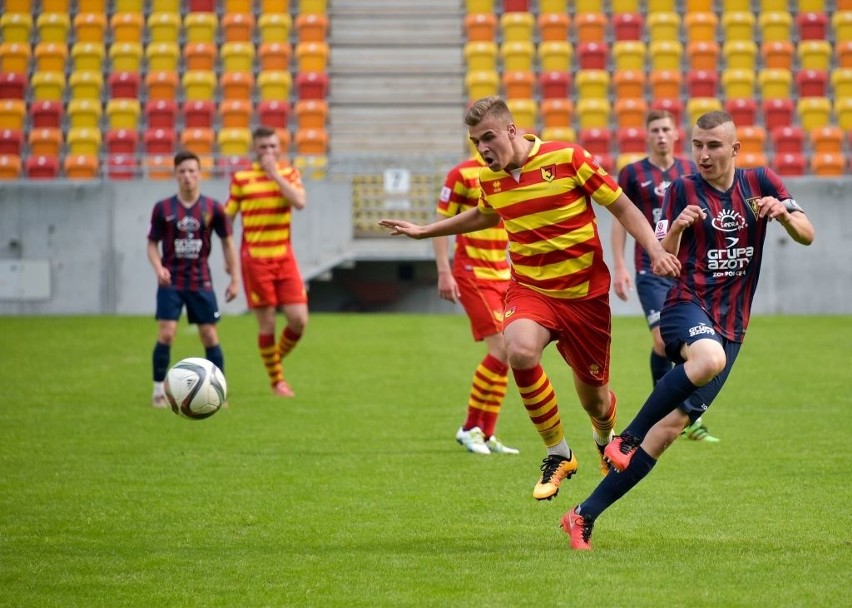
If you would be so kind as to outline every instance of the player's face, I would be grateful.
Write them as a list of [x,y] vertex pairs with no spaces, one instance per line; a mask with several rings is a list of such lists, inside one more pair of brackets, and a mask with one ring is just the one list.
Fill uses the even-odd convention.
[[710,183],[724,183],[734,171],[734,158],[738,152],[740,145],[736,138],[732,123],[726,123],[710,129],[703,129],[697,126],[693,129],[692,142],[693,159],[697,166],[701,176]]
[[488,167],[494,171],[504,170],[512,161],[513,155],[512,141],[517,133],[515,125],[511,123],[505,124],[495,117],[487,116],[477,125],[469,128],[469,139],[479,153]]
[[669,117],[655,119],[647,124],[647,139],[649,150],[652,154],[665,155],[673,154],[675,143],[678,139],[678,133],[673,122]]
[[191,193],[196,191],[199,185],[200,177],[200,167],[198,162],[193,159],[188,159],[179,164],[175,169],[175,173],[181,193]]
[[277,135],[270,135],[272,136],[256,138],[253,143],[255,155],[259,159],[265,156],[272,156],[276,159],[278,159],[280,152],[280,143]]

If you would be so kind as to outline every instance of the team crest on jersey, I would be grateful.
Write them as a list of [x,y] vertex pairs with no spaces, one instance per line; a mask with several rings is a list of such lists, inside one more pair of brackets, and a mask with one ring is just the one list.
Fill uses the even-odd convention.
[[505,311],[503,315],[503,319],[505,320],[511,317],[515,312],[515,307],[513,307],[506,310]]
[[556,164],[545,167],[542,167],[540,170],[542,179],[550,184],[554,180],[556,171]]
[[735,232],[744,228],[747,224],[746,220],[737,210],[722,209],[712,221],[713,228],[723,232]]
[[195,218],[190,216],[185,216],[177,222],[177,229],[183,232],[194,233],[199,231],[200,227],[200,222]]
[[755,216],[759,215],[758,214],[758,203],[761,197],[754,197],[745,200],[747,206],[751,209]]
[[602,368],[598,363],[593,363],[589,365],[588,370],[591,376],[597,379],[602,377]]
[[657,196],[661,198],[665,197],[665,193],[670,186],[672,182],[667,180],[664,180],[659,184],[655,187],[654,191]]

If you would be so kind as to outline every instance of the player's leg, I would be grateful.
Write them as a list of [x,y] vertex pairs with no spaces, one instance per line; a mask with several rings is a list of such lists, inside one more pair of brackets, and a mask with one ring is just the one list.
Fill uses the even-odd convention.
[[220,315],[215,294],[211,289],[206,291],[191,292],[186,295],[186,305],[189,324],[197,324],[200,340],[205,349],[205,358],[215,364],[224,374],[225,370],[223,353],[220,344],[216,325],[220,319]]
[[159,287],[157,293],[157,301],[155,317],[158,324],[158,335],[152,355],[153,387],[152,398],[152,406],[161,409],[167,407],[164,385],[165,378],[169,368],[171,347],[175,338],[177,325],[183,306],[183,301],[179,293],[171,287]]
[[308,298],[302,277],[295,259],[291,256],[282,262],[277,270],[276,293],[276,300],[286,319],[286,324],[279,337],[277,347],[279,355],[282,360],[294,349],[302,337],[308,322]]
[[273,392],[282,396],[293,396],[288,386],[286,391],[277,390],[284,382],[283,371],[276,345],[275,325],[276,317],[274,284],[275,280],[274,269],[267,263],[261,260],[254,260],[242,257],[242,275],[247,304],[255,316],[258,328],[257,343],[259,353],[270,382]]
[[637,292],[652,338],[652,348],[650,356],[650,365],[652,384],[654,385],[672,368],[672,362],[667,355],[659,327],[661,311],[668,291],[672,284],[670,279],[650,274],[637,274],[635,280]]

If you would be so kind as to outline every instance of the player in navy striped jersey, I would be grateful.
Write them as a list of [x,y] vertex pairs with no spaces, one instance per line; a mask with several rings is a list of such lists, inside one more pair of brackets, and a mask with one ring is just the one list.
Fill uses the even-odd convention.
[[156,203],[153,209],[148,235],[147,255],[158,280],[156,318],[158,322],[158,337],[153,353],[153,374],[154,386],[152,405],[159,408],[166,408],[163,383],[170,363],[170,352],[182,310],[185,305],[189,323],[198,325],[199,336],[205,349],[205,357],[224,371],[224,360],[216,326],[220,316],[212,282],[208,260],[211,248],[211,234],[218,234],[222,244],[226,270],[231,279],[225,293],[226,301],[232,301],[238,293],[240,280],[239,267],[232,237],[231,223],[219,202],[200,193],[200,159],[195,153],[183,151],[174,157],[174,170],[179,189],[177,194]]
[[734,162],[740,147],[732,117],[724,112],[711,112],[698,117],[690,142],[699,173],[677,179],[668,191],[656,233],[666,251],[676,254],[683,268],[667,298],[661,316],[661,331],[668,353],[677,365],[659,381],[631,424],[607,445],[604,454],[613,468],[586,500],[562,517],[562,525],[574,549],[591,549],[590,538],[596,517],[641,481],[651,470],[667,447],[676,440],[684,426],[707,409],[720,391],[734,363],[746,333],[761,266],[764,241],[773,219],[796,242],[807,246],[815,239],[813,226],[775,173],[766,168],[737,169]]
[[[659,221],[665,193],[676,178],[695,172],[696,166],[691,160],[675,157],[675,148],[679,139],[674,115],[664,110],[651,110],[645,119],[648,157],[622,167],[618,177],[618,183],[643,214],[652,227]],[[635,286],[652,338],[652,349],[650,357],[651,380],[654,385],[671,369],[672,363],[665,353],[665,347],[659,329],[660,312],[673,279],[656,275],[652,272],[648,255],[637,243],[634,247]],[[633,289],[630,273],[625,262],[626,229],[619,223],[614,221],[611,231],[611,243],[613,258],[613,286],[616,296],[627,302],[629,292]],[[709,434],[700,417],[682,432],[690,439],[715,442],[719,439]]]

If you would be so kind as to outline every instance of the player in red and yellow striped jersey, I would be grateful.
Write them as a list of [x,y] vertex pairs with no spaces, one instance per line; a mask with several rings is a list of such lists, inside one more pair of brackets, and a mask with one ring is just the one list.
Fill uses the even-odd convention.
[[540,363],[543,349],[553,340],[565,361],[571,366],[577,395],[592,423],[594,440],[601,453],[613,434],[616,410],[614,396],[609,389],[611,318],[608,295],[611,280],[604,258],[591,201],[607,208],[650,256],[654,272],[674,277],[681,269],[677,258],[663,249],[643,215],[588,152],[576,145],[557,142],[543,142],[533,135],[521,135],[504,100],[490,96],[472,103],[465,116],[470,138],[487,166],[480,173],[481,198],[477,208],[425,226],[389,219],[379,222],[395,233],[418,239],[464,233],[497,225],[502,218],[508,235],[512,278],[507,294],[503,330],[510,367],[527,412],[548,450],[532,495],[540,501],[557,495],[561,481],[577,472],[577,460],[566,442],[555,393]]
[[[296,345],[303,335],[308,319],[307,294],[297,262],[292,250],[290,234],[292,209],[302,210],[306,204],[306,196],[298,170],[281,161],[280,139],[274,129],[261,126],[253,132],[253,149],[256,159],[251,168],[235,173],[230,184],[230,195],[225,207],[226,213],[233,217],[240,213],[242,224],[241,265],[248,307],[255,312],[259,328],[258,347],[275,395],[286,397],[295,396],[293,390],[285,380],[281,361]],[[276,344],[276,311],[280,306],[286,318],[286,324]]]
[[[519,454],[518,450],[504,445],[494,434],[498,416],[506,393],[508,365],[502,333],[503,307],[510,276],[507,254],[507,234],[501,225],[456,237],[452,266],[449,260],[449,244],[447,236],[433,239],[438,275],[438,288],[440,297],[451,302],[460,302],[469,318],[474,340],[486,342],[487,353],[475,370],[468,402],[466,419],[456,434],[456,440],[470,452],[482,454]],[[437,212],[440,217],[452,217],[477,206],[480,194],[479,175],[484,163],[476,157],[456,165],[448,172],[438,201]]]

